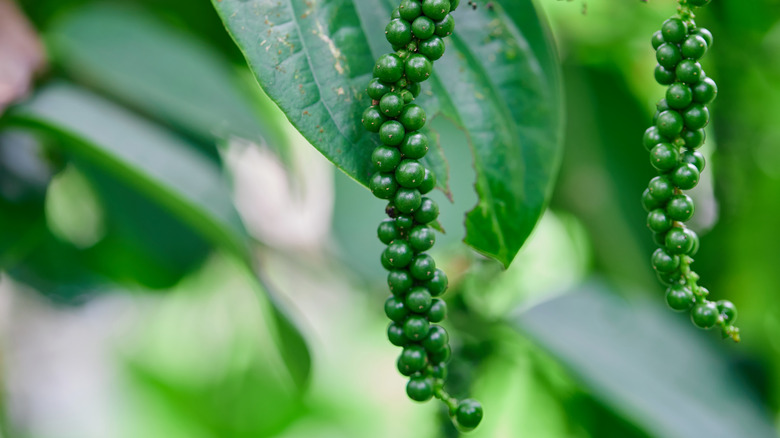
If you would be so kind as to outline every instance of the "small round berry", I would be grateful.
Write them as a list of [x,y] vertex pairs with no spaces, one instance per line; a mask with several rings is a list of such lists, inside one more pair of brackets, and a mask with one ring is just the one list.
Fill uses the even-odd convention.
[[441,363],[434,365],[430,366],[430,374],[433,378],[441,380],[446,380],[447,376],[448,376],[447,367],[445,363]]
[[654,251],[651,260],[652,265],[656,271],[660,272],[669,273],[677,270],[680,264],[680,259],[678,255],[668,254],[663,248],[659,248]]
[[402,89],[400,92],[405,104],[409,104],[413,101],[415,97],[410,91],[406,89]]
[[425,287],[418,286],[411,289],[404,300],[406,306],[411,312],[418,313],[426,313],[430,308],[432,304],[432,298],[430,293]]
[[710,329],[717,323],[720,313],[716,304],[712,302],[705,302],[696,305],[691,312],[691,321],[698,327],[704,329]]
[[674,17],[667,20],[662,24],[661,30],[664,40],[668,43],[679,43],[683,41],[688,33],[688,29],[686,23],[679,18]]
[[406,90],[410,91],[411,92],[413,97],[418,97],[421,92],[421,85],[418,83],[414,82],[407,84]]
[[436,178],[434,173],[427,168],[425,168],[425,172],[422,183],[418,188],[423,195],[429,193],[435,188],[436,184]]
[[692,164],[698,169],[700,173],[704,170],[706,162],[704,156],[701,152],[692,150],[686,150],[681,157],[681,162]]
[[379,100],[383,96],[389,92],[390,92],[391,88],[390,86],[382,82],[377,78],[373,78],[369,83],[367,87],[367,93],[371,99],[375,100]]
[[423,55],[432,61],[440,59],[443,55],[445,51],[445,45],[442,39],[438,36],[434,36],[426,40],[421,42],[418,46],[418,51]]
[[403,0],[399,7],[400,17],[406,21],[411,22],[422,14],[422,10],[421,6],[419,2],[414,0]]
[[702,58],[705,54],[708,48],[706,40],[699,35],[694,34],[688,36],[682,44],[681,47],[681,53],[684,58],[692,59],[696,60]]
[[684,59],[676,66],[675,71],[676,76],[679,81],[685,82],[690,84],[694,84],[700,81],[703,75],[703,72],[700,64],[694,60],[690,59]]
[[380,141],[384,144],[390,146],[398,146],[403,140],[405,135],[405,131],[402,124],[395,120],[389,120],[384,122],[380,128],[379,133]]
[[393,10],[391,14],[391,19],[395,19],[400,18],[400,10],[397,8]]
[[412,42],[412,37],[411,26],[406,20],[399,18],[390,21],[385,29],[386,40],[392,45],[397,46],[402,46]]
[[443,38],[449,36],[453,33],[455,26],[454,18],[449,14],[441,20],[435,23],[435,35]]
[[675,82],[676,78],[674,70],[666,68],[658,63],[654,71],[654,80],[661,85],[669,85]]
[[483,409],[480,403],[473,399],[466,399],[459,402],[455,414],[458,426],[466,430],[471,430],[477,427],[483,418]]
[[665,240],[665,246],[668,253],[677,255],[689,252],[693,245],[693,240],[689,234],[681,227],[675,227],[667,232]]
[[423,82],[429,77],[432,71],[432,64],[430,60],[421,54],[413,54],[408,57],[405,62],[405,74],[412,82]]
[[387,329],[387,335],[388,339],[393,345],[401,347],[405,346],[411,342],[404,334],[402,326],[395,322],[391,322]]
[[386,316],[391,320],[395,322],[401,322],[408,316],[409,312],[401,299],[394,296],[390,296],[385,302],[384,308]]
[[439,212],[439,208],[436,202],[429,198],[423,196],[420,206],[414,214],[414,218],[418,223],[422,224],[426,224],[431,222],[435,220],[438,216]]
[[698,184],[700,177],[700,173],[696,166],[688,163],[685,163],[676,168],[670,175],[670,179],[673,184],[683,190],[689,190],[693,188]]
[[430,327],[430,329],[427,337],[423,340],[422,345],[428,352],[437,352],[442,350],[448,345],[449,339],[447,331],[443,327],[436,325]]
[[701,104],[694,104],[687,108],[683,113],[685,125],[689,130],[694,130],[702,128],[707,125],[709,118],[709,112],[706,106]]
[[395,221],[392,219],[384,219],[380,224],[378,228],[377,233],[379,239],[382,243],[387,244],[391,243],[394,239],[398,238],[400,234],[398,230],[395,225]]
[[672,226],[672,220],[667,215],[664,210],[659,208],[650,212],[647,218],[647,225],[650,230],[657,233],[661,233],[669,230]]
[[393,197],[397,191],[398,187],[393,174],[389,173],[378,173],[373,174],[369,184],[369,188],[376,197],[382,199],[389,199]]
[[392,92],[384,95],[380,100],[379,107],[384,116],[394,118],[399,116],[404,108],[404,102],[402,97],[398,93]]
[[409,132],[416,131],[422,128],[426,122],[426,114],[423,108],[415,104],[409,104],[404,107],[399,116],[398,119],[403,125],[406,131]]
[[393,266],[390,262],[388,256],[386,252],[382,252],[380,257],[380,261],[383,268],[387,270],[391,270],[395,268]]
[[649,189],[645,189],[642,194],[641,201],[643,208],[648,212],[664,206],[664,202],[658,200],[652,196]]
[[656,53],[656,57],[658,64],[669,70],[673,70],[676,66],[682,59],[682,56],[679,49],[676,45],[669,43],[664,43],[657,49]]
[[652,238],[655,244],[662,247],[665,246],[665,240],[667,232],[663,232],[661,233],[654,233],[652,234]]
[[417,376],[410,378],[407,384],[406,389],[408,397],[413,400],[419,402],[425,402],[431,399],[434,393],[433,383],[429,377]]
[[373,71],[374,76],[383,82],[388,83],[394,83],[400,79],[404,73],[404,66],[403,62],[399,56],[393,53],[381,55],[378,59]]
[[423,14],[429,17],[435,21],[439,21],[445,18],[449,14],[450,10],[450,4],[449,0],[423,0],[422,5]]
[[407,318],[403,325],[405,335],[410,339],[414,341],[419,341],[423,339],[427,336],[429,328],[429,322],[427,318],[417,315],[412,315]]
[[364,112],[362,116],[361,121],[365,129],[371,132],[379,132],[380,128],[386,119],[382,114],[379,109],[375,106],[369,106]]
[[700,28],[693,29],[691,32],[692,35],[697,35],[703,37],[707,44],[707,48],[711,48],[713,44],[713,37],[710,31],[705,28]]
[[695,297],[692,291],[686,286],[679,284],[674,284],[667,288],[665,296],[667,304],[670,308],[676,311],[687,311],[695,304]]
[[448,286],[448,278],[445,272],[440,269],[436,269],[433,276],[426,284],[426,286],[433,296],[439,296],[443,294],[446,290]]
[[670,108],[677,109],[682,109],[691,104],[693,98],[693,94],[690,86],[678,82],[669,86],[666,92],[666,101]]
[[662,45],[665,41],[662,32],[659,30],[655,32],[654,33],[651,38],[651,44],[653,49],[655,50]]
[[402,268],[408,265],[412,260],[414,253],[406,240],[398,239],[390,243],[385,250],[388,259],[393,267],[398,268]]
[[399,215],[395,218],[396,222],[396,225],[399,229],[404,230],[408,230],[412,228],[415,224],[414,218],[409,215]]
[[409,270],[414,279],[422,281],[427,281],[432,279],[436,269],[435,261],[430,255],[423,253],[416,256],[411,263]]
[[689,237],[693,243],[692,242],[691,248],[686,254],[690,256],[695,256],[699,249],[700,243],[698,235],[692,230],[688,228],[685,228],[685,232]]
[[720,314],[726,324],[731,324],[735,322],[737,317],[737,309],[731,301],[725,300],[721,300],[717,302],[717,307]]
[[411,214],[420,208],[422,204],[422,197],[420,193],[417,189],[403,188],[399,188],[396,192],[394,199],[394,203],[397,209],[402,213]]
[[696,149],[702,146],[706,139],[706,133],[704,129],[698,129],[694,130],[684,129],[681,134],[681,137],[683,140],[687,149]]
[[693,101],[706,105],[712,102],[717,96],[718,89],[715,81],[708,77],[701,80],[693,86]]
[[407,134],[399,148],[402,154],[408,158],[419,159],[425,156],[428,150],[428,137],[424,134],[420,132],[413,132],[408,134]]
[[427,364],[427,353],[424,348],[419,345],[412,344],[406,346],[398,357],[397,366],[399,371],[403,374],[408,376],[423,369]]
[[420,16],[415,19],[412,23],[412,32],[415,37],[421,40],[425,40],[429,38],[434,35],[435,29],[435,25],[433,21],[429,18],[425,16]]
[[683,116],[675,110],[668,110],[660,113],[657,120],[656,125],[662,135],[668,138],[675,138],[680,134],[683,128]]
[[678,165],[680,157],[679,150],[678,148],[668,143],[658,143],[650,152],[650,160],[653,167],[660,172],[665,172],[674,168]]
[[664,138],[660,133],[660,132],[656,126],[650,126],[645,132],[643,138],[643,144],[646,150],[650,151],[656,145],[666,140]]
[[383,145],[374,149],[372,153],[372,161],[376,170],[380,172],[390,172],[394,171],[401,161],[401,152],[396,148]]
[[412,229],[409,234],[409,243],[413,250],[417,252],[425,251],[433,247],[436,237],[434,230],[430,227],[425,225],[421,225]]
[[450,359],[451,355],[451,348],[448,344],[444,349],[436,352],[429,352],[428,356],[431,363],[442,363],[446,362]]
[[439,298],[435,298],[432,300],[432,304],[427,314],[428,319],[430,322],[437,323],[443,321],[446,317],[447,310],[446,306],[446,302]]
[[666,273],[660,272],[656,272],[656,275],[659,281],[665,286],[672,286],[678,284],[682,284],[681,281],[682,279],[680,271],[672,271],[674,272]]
[[665,176],[657,176],[652,178],[648,185],[648,189],[650,193],[656,200],[665,202],[667,200],[673,195],[674,191],[674,186],[669,179]]
[[688,195],[682,194],[674,195],[669,201],[666,206],[666,214],[671,220],[684,222],[690,219],[694,213],[694,204],[692,199]]
[[406,159],[399,164],[395,171],[395,176],[397,181],[400,186],[408,188],[415,188],[422,184],[425,173],[425,169],[418,161]]
[[405,270],[391,270],[388,274],[387,279],[388,287],[393,295],[398,296],[405,294],[413,285],[413,279],[409,272]]

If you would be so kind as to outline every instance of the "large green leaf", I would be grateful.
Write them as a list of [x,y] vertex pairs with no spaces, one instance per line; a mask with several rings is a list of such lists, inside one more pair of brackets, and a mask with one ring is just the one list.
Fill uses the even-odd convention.
[[18,107],[3,120],[8,124],[28,127],[52,133],[65,140],[60,143],[74,156],[101,168],[109,170],[111,174],[160,204],[208,238],[214,245],[224,247],[247,260],[247,236],[231,200],[231,193],[219,167],[176,136],[101,98],[71,85],[55,84],[40,90],[32,100]]
[[76,10],[55,22],[47,31],[46,38],[52,53],[54,62],[73,78],[84,84],[116,97],[142,111],[169,123],[198,139],[212,144],[235,136],[257,142],[265,140],[268,145],[283,153],[285,140],[283,132],[272,115],[274,111],[264,111],[261,118],[257,106],[268,102],[257,89],[246,86],[237,69],[224,57],[192,35],[165,24],[140,8],[114,4],[93,4]]
[[[474,157],[479,203],[466,217],[466,243],[508,265],[534,226],[547,201],[560,159],[562,116],[558,66],[546,28],[539,19],[530,0],[496,2],[495,7],[473,11],[465,7],[455,13],[458,28],[447,44],[447,54],[436,63],[435,71],[419,100],[431,118],[441,114],[452,119],[468,138]],[[364,91],[376,58],[390,49],[383,32],[394,3],[390,0],[333,0],[317,2],[294,0],[271,2],[260,0],[212,0],[264,89],[309,141],[344,172],[365,186],[372,172],[369,155],[378,142],[376,135],[366,133],[360,125],[360,114],[370,102]],[[426,157],[444,189],[447,185],[446,164],[438,150]]]
[[600,285],[590,285],[579,290],[516,313],[511,323],[559,360],[596,396],[654,436],[661,438],[687,438],[694,437],[727,438],[732,437],[775,438],[777,433],[756,395],[739,375],[731,368],[725,355],[705,339],[716,333],[700,333],[687,321],[658,306],[647,303],[627,304]]

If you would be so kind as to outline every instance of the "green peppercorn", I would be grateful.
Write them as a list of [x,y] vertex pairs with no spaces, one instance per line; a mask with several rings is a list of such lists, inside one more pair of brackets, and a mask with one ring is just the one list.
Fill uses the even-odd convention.
[[424,368],[427,364],[427,354],[424,348],[419,345],[413,344],[405,346],[398,359],[398,368],[401,373],[408,376]]
[[694,212],[694,204],[692,199],[688,195],[682,194],[674,195],[669,201],[666,206],[666,213],[669,218],[675,221],[685,222],[693,216]]
[[700,176],[699,170],[693,164],[683,163],[670,174],[670,178],[673,184],[683,190],[689,190],[695,187],[698,183]]
[[673,70],[682,59],[682,56],[679,49],[676,45],[669,43],[664,43],[657,49],[656,54],[657,63],[667,69]]
[[395,196],[398,187],[393,174],[383,173],[377,173],[372,176],[369,184],[369,188],[375,196],[381,199],[389,199]]
[[446,290],[448,286],[448,278],[446,274],[440,269],[436,269],[432,278],[425,284],[428,289],[434,297],[442,295]]
[[454,19],[450,13],[441,20],[435,23],[435,35],[443,38],[449,36],[453,33],[455,25]]
[[441,299],[437,298],[433,298],[431,306],[427,313],[427,317],[429,321],[433,323],[437,323],[443,321],[446,317],[447,309],[446,302]]
[[422,314],[426,313],[431,308],[432,302],[432,298],[430,293],[425,287],[417,286],[411,289],[406,296],[405,301],[405,306],[412,312]]
[[391,320],[395,322],[401,322],[405,320],[409,313],[402,300],[394,296],[390,296],[385,302],[384,308],[386,316]]
[[659,208],[652,211],[648,214],[647,221],[647,226],[654,232],[659,233],[664,232],[668,230],[672,227],[672,219],[668,217],[664,210]]
[[383,55],[378,59],[373,72],[375,77],[381,81],[387,83],[393,83],[401,79],[404,73],[404,65],[400,57],[393,53]]
[[658,127],[659,132],[664,136],[668,138],[675,138],[680,134],[683,128],[683,116],[675,110],[667,110],[659,114],[658,119],[655,126]]
[[410,80],[414,82],[423,82],[429,77],[432,71],[432,64],[430,60],[421,54],[413,54],[408,57],[405,62],[405,67],[404,71],[407,77]]
[[459,402],[456,411],[456,419],[459,426],[466,430],[470,430],[476,428],[483,418],[483,409],[481,405],[478,401],[471,399],[466,399]]
[[685,147],[689,149],[696,149],[700,147],[704,144],[706,137],[706,133],[704,129],[696,129],[694,130],[684,129],[680,135],[684,142]]
[[683,109],[690,105],[693,98],[693,94],[690,86],[682,83],[674,83],[667,89],[666,96],[666,101],[671,109]]
[[414,132],[407,134],[400,146],[401,153],[408,158],[415,159],[419,159],[424,157],[428,150],[428,139],[426,135],[421,132]]
[[667,288],[665,297],[668,306],[675,311],[687,311],[695,304],[695,296],[688,287],[680,284],[675,284]]
[[673,227],[667,232],[665,240],[665,247],[668,253],[673,254],[684,254],[691,250],[693,244],[693,240],[689,234],[681,227]]
[[649,192],[656,200],[665,202],[667,200],[673,195],[674,191],[674,186],[671,182],[668,177],[664,176],[656,176],[649,182],[648,187]]
[[406,45],[412,41],[412,33],[410,24],[405,20],[401,18],[397,18],[390,21],[386,27],[385,30],[386,39],[391,45],[398,46]]
[[436,184],[436,178],[434,173],[427,168],[426,167],[422,183],[418,188],[421,194],[425,195],[430,192],[435,188]]
[[643,208],[648,212],[664,206],[664,202],[658,200],[652,196],[649,189],[645,189],[642,194],[641,201]]
[[394,118],[400,115],[403,109],[405,104],[402,97],[399,93],[392,92],[384,95],[380,100],[379,107],[383,115],[387,117]]
[[409,234],[409,243],[413,250],[417,252],[425,251],[433,247],[435,240],[435,231],[430,227],[423,224],[412,229]]
[[414,214],[414,218],[418,223],[422,224],[426,224],[431,222],[435,220],[438,216],[439,210],[438,206],[435,201],[427,197],[423,197],[420,206]]
[[386,145],[391,146],[395,146],[400,145],[405,137],[405,131],[403,125],[399,122],[395,120],[387,120],[382,125],[379,130],[380,141]]
[[659,64],[656,67],[654,71],[654,78],[656,82],[662,85],[669,85],[675,82],[676,78],[674,70],[668,69],[663,66]]
[[686,83],[693,84],[699,82],[702,77],[703,72],[700,64],[694,60],[690,59],[684,59],[678,63],[675,69],[675,73],[678,80]]
[[372,160],[375,169],[379,172],[393,172],[401,161],[401,152],[396,148],[385,146],[384,145],[376,148],[372,153]]
[[412,315],[407,317],[403,324],[404,332],[408,338],[414,341],[419,341],[423,339],[427,336],[429,328],[429,320],[422,316],[416,315]]
[[698,327],[704,329],[710,329],[717,323],[720,313],[716,304],[712,302],[706,302],[695,305],[691,313],[691,321]]
[[693,164],[701,173],[705,167],[705,158],[701,152],[693,150],[686,150],[681,156],[681,162],[686,163]]
[[400,186],[407,188],[414,188],[419,186],[422,184],[425,173],[425,168],[416,160],[405,159],[399,164],[395,171],[396,180]]
[[718,89],[715,81],[710,78],[706,77],[695,84],[692,89],[693,101],[706,105],[712,102],[717,96]]
[[439,21],[445,18],[449,14],[450,10],[450,4],[449,0],[423,0],[422,5],[423,14],[435,21]]
[[655,50],[662,45],[665,41],[662,32],[659,30],[652,35],[651,40],[651,44],[653,49]]
[[387,335],[388,339],[393,345],[401,347],[408,345],[410,341],[404,334],[402,326],[395,322],[391,322],[387,329]]
[[404,126],[405,130],[408,132],[416,131],[420,129],[425,125],[426,119],[425,111],[419,106],[415,104],[409,104],[404,107],[399,116],[398,119]]
[[697,60],[704,56],[708,48],[706,40],[700,35],[692,34],[694,35],[689,35],[681,45],[681,53],[685,59],[686,58]]
[[650,158],[652,166],[660,172],[666,172],[678,166],[680,157],[679,149],[668,143],[658,143],[650,152]]
[[385,250],[388,259],[393,267],[398,268],[403,268],[409,264],[414,256],[414,252],[406,241],[401,239],[397,239],[390,243]]
[[436,325],[432,325],[429,330],[428,336],[423,340],[422,345],[428,352],[436,352],[441,351],[447,347],[449,340],[447,331],[443,327]]
[[433,259],[429,254],[421,253],[414,257],[409,267],[409,270],[413,278],[420,281],[427,281],[432,279],[436,269],[435,263]]
[[652,256],[652,264],[655,270],[659,272],[669,273],[678,269],[680,265],[680,259],[678,255],[670,254],[662,248],[657,248]]
[[659,143],[666,141],[656,126],[652,126],[646,130],[643,137],[643,144],[646,150],[650,150],[654,147]]
[[387,120],[381,113],[379,109],[375,105],[367,108],[364,112],[362,116],[361,121],[366,130],[373,132],[379,132],[380,126]]
[[395,239],[399,237],[399,230],[396,228],[394,219],[384,219],[380,224],[377,231],[378,237],[381,242],[385,244],[389,244],[391,242]]
[[414,282],[412,277],[408,271],[404,270],[390,270],[387,277],[388,286],[393,295],[400,296],[404,294],[412,287]]
[[737,309],[731,301],[725,300],[721,300],[717,302],[717,307],[720,314],[726,324],[731,324],[735,322],[737,317]]
[[423,200],[419,190],[412,188],[406,188],[402,187],[397,190],[394,199],[394,203],[396,207],[400,212],[408,214],[413,213],[421,207]]
[[433,384],[430,378],[421,376],[413,377],[407,382],[406,390],[408,397],[414,401],[423,402],[430,400],[434,394]]
[[409,22],[411,22],[422,14],[422,8],[419,2],[414,0],[403,0],[399,6],[400,18],[401,18]]
[[442,39],[438,36],[434,36],[426,40],[421,42],[418,47],[419,52],[427,58],[433,61],[440,59],[444,55],[445,49],[445,45]]
[[429,38],[434,35],[435,29],[435,24],[429,17],[425,16],[420,16],[415,19],[412,23],[412,32],[415,37],[421,40],[425,40]]

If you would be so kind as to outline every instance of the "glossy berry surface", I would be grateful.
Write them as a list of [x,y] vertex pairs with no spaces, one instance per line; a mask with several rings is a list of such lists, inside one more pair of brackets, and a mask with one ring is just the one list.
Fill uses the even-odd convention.
[[389,199],[393,197],[398,188],[398,184],[396,182],[393,174],[381,173],[377,173],[370,179],[369,187],[373,194],[380,199]]
[[667,273],[672,272],[678,269],[680,265],[680,260],[679,256],[670,254],[662,248],[657,248],[652,256],[652,264],[654,268],[659,272],[663,272]]
[[438,298],[433,298],[431,306],[427,313],[428,320],[433,323],[437,323],[443,321],[446,317],[447,310],[446,303],[442,300]]
[[404,107],[399,115],[398,119],[403,125],[406,131],[410,132],[419,130],[426,124],[426,114],[422,107],[415,104],[409,104]]
[[716,304],[712,302],[707,302],[705,303],[697,304],[691,312],[691,321],[698,327],[704,329],[708,329],[713,327],[717,323],[720,313]]
[[374,76],[383,82],[388,83],[393,83],[401,79],[404,73],[404,65],[400,57],[395,54],[385,54],[380,57],[374,67]]
[[431,75],[432,69],[432,64],[430,60],[421,54],[414,54],[409,56],[405,62],[405,68],[404,70],[407,77],[410,80],[414,82],[423,82]]
[[417,160],[403,160],[398,166],[395,171],[395,176],[397,181],[400,186],[408,188],[415,188],[422,184],[425,173],[425,169]]
[[406,391],[409,398],[419,402],[424,402],[430,400],[433,396],[434,392],[433,385],[430,378],[422,377],[412,377],[407,384]]
[[408,158],[417,159],[424,157],[428,150],[428,139],[426,135],[420,132],[414,132],[407,135],[406,136],[400,146],[401,153]]
[[412,34],[411,27],[407,21],[400,18],[389,21],[389,22],[385,29],[386,40],[392,45],[396,46],[401,45],[406,45],[412,41]]
[[698,183],[700,177],[700,173],[697,167],[688,163],[684,163],[674,170],[670,175],[672,183],[683,190],[689,190],[695,187]]
[[435,30],[435,26],[433,20],[426,16],[421,16],[412,21],[412,32],[415,37],[421,40],[425,40],[429,38],[434,35]]
[[688,32],[687,25],[680,18],[670,18],[662,24],[661,30],[664,41],[671,43],[679,43],[684,40]]
[[665,297],[668,306],[672,309],[678,311],[685,311],[690,309],[694,305],[695,301],[694,295],[689,288],[683,285],[677,284],[671,286],[667,289]]
[[457,424],[466,429],[467,430],[477,427],[483,417],[483,409],[481,405],[478,401],[471,399],[466,399],[459,402],[456,413]]
[[404,334],[410,339],[414,341],[418,341],[423,339],[427,336],[429,328],[429,320],[423,316],[413,315],[408,317],[403,324]]
[[455,23],[452,15],[447,15],[445,18],[435,23],[435,34],[440,37],[445,37],[451,35],[453,32],[455,27]]
[[432,20],[437,21],[444,19],[448,15],[450,11],[450,0],[423,0],[422,5],[422,10],[424,14],[432,19]]
[[396,148],[382,145],[376,148],[375,149],[372,154],[372,160],[375,169],[379,172],[390,172],[394,171],[401,161],[401,152]]
[[405,131],[402,124],[395,120],[388,120],[382,124],[379,130],[379,137],[382,143],[389,146],[395,146],[400,144],[404,140]]
[[665,235],[665,247],[669,254],[684,254],[688,252],[692,249],[694,243],[692,237],[681,228],[679,227],[674,227]]
[[694,204],[692,199],[687,195],[682,194],[678,195],[674,195],[669,201],[666,207],[666,214],[671,220],[684,222],[690,219],[694,213]]
[[404,270],[390,270],[387,277],[388,287],[393,294],[397,296],[405,294],[413,285],[414,281],[408,271]]
[[444,54],[445,50],[445,46],[444,42],[441,38],[437,36],[433,36],[427,40],[420,42],[418,46],[418,51],[427,58],[433,61],[440,59]]
[[386,118],[383,116],[378,107],[372,106],[365,110],[362,116],[361,121],[365,129],[371,132],[378,132],[383,123],[385,122]]

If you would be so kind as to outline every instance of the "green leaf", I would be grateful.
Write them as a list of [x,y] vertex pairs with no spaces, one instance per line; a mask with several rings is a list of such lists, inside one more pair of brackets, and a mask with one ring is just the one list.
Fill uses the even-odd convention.
[[264,140],[281,155],[285,155],[285,134],[269,111],[260,112],[258,106],[273,107],[257,88],[248,86],[238,74],[241,70],[235,67],[223,56],[195,37],[162,22],[140,8],[114,4],[93,4],[78,9],[55,22],[48,30],[46,38],[52,52],[54,62],[75,80],[113,96],[146,113],[167,122],[198,139],[212,144],[216,141],[225,141],[231,137],[239,137],[258,143]]
[[654,304],[642,303],[628,304],[596,284],[515,313],[510,322],[560,361],[598,398],[654,436],[668,438],[710,437],[721,438],[740,436],[760,438],[775,438],[777,434],[757,396],[730,367],[727,358],[707,338],[718,334],[700,332],[685,318],[676,318],[673,313]]
[[54,134],[64,139],[61,144],[72,155],[103,169],[163,206],[202,234],[214,245],[225,248],[248,260],[247,235],[231,201],[231,193],[219,167],[179,138],[125,110],[82,89],[67,84],[55,84],[40,90],[32,100],[18,107],[4,119],[5,123],[33,128]]
[[[419,100],[431,120],[439,114],[449,118],[465,133],[471,145],[477,175],[476,188],[480,202],[467,216],[465,242],[479,251],[508,265],[532,230],[546,204],[560,160],[562,131],[562,110],[558,64],[545,26],[539,19],[530,0],[496,2],[494,9],[460,10],[455,13],[457,30],[447,43],[447,53],[438,63]],[[383,31],[395,2],[388,0],[336,0],[317,2],[294,0],[271,2],[259,0],[212,0],[216,8],[267,93],[308,140],[341,170],[365,186],[372,172],[369,155],[378,142],[377,135],[366,133],[360,124],[360,116],[370,102],[364,91],[377,56],[390,50]],[[448,180],[442,154],[437,151],[425,158],[436,172],[441,187],[446,188]]]

